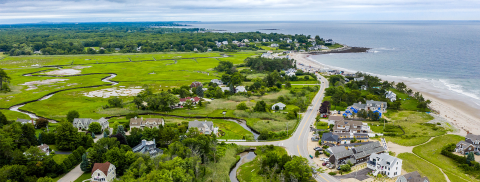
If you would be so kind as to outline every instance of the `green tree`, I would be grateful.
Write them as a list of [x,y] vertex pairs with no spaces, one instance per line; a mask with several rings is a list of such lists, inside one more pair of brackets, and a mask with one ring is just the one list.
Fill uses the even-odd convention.
[[103,134],[104,139],[105,138],[108,137],[107,130],[105,130]]
[[0,113],[0,128],[1,128],[5,125],[9,124],[9,123],[5,115],[1,112]]
[[266,107],[267,107],[265,102],[263,101],[258,101],[255,106],[254,109],[254,111],[259,112],[265,112],[267,111]]
[[190,100],[186,100],[184,106],[188,109],[192,109],[193,107],[193,102]]
[[197,88],[196,86],[196,93],[198,97],[202,97],[203,98],[204,97],[204,93],[203,88],[202,86],[198,86]]
[[112,126],[113,129],[112,134],[117,134],[118,126],[121,124],[117,121],[116,120]]
[[321,154],[320,153],[319,151],[315,151],[315,157],[317,157]]
[[83,154],[82,157],[82,161],[80,165],[81,170],[85,172],[90,171],[91,171],[91,167],[86,155],[87,154]]
[[118,108],[123,108],[123,100],[117,97],[112,97],[114,98],[110,98],[108,101],[109,107]]
[[286,82],[285,85],[286,90],[287,89],[291,88],[291,83],[290,82]]
[[340,170],[346,172],[351,171],[351,166],[347,164],[343,165],[341,165],[340,168]]
[[91,133],[100,134],[102,131],[102,126],[97,122],[92,122],[88,127],[88,131],[93,132]]
[[245,102],[242,102],[236,106],[237,110],[244,110],[248,109],[248,107]]
[[473,153],[474,152],[469,152],[466,159],[467,164],[471,165],[473,160],[473,163],[475,161],[475,157]]
[[284,165],[286,175],[287,174],[291,179],[292,177],[300,181],[309,181],[310,178],[312,174],[312,171],[310,167],[306,158],[301,157],[297,156],[293,156],[292,160],[288,162]]
[[48,177],[42,177],[38,179],[37,182],[55,182],[52,178]]
[[57,149],[61,150],[62,151],[67,151],[75,149],[79,144],[80,137],[79,136],[78,129],[72,126],[72,124],[67,122],[60,122],[59,126],[56,129],[56,133],[55,138],[56,138],[55,142]]
[[35,127],[36,128],[38,129],[46,127],[48,125],[49,121],[47,119],[43,118],[38,118],[37,120],[36,118]]
[[7,92],[11,90],[9,89],[7,84],[11,79],[4,70],[0,68],[0,91]]
[[123,170],[125,170],[125,151],[122,150],[117,147],[115,147],[108,150],[105,155],[106,161],[108,161],[117,167],[116,171],[119,175],[123,175]]
[[22,134],[22,140],[25,140],[24,145],[28,147],[28,146],[32,145],[36,146],[38,143],[36,136],[35,129],[33,125],[31,124],[24,124],[21,126]]
[[124,126],[122,125],[118,125],[118,130],[117,128],[116,134],[120,134],[124,136],[125,138],[125,133]]
[[78,112],[74,110],[70,111],[69,111],[67,115],[67,121],[71,123],[73,122],[74,118],[78,118],[80,117]]

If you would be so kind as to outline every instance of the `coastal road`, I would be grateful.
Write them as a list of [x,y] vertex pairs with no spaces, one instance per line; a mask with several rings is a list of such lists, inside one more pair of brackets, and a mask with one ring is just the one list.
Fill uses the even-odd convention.
[[[226,142],[229,143],[235,143],[238,145],[252,146],[269,145],[273,145],[277,146],[284,147],[290,155],[294,155],[306,157],[311,165],[312,166],[317,166],[314,162],[309,156],[308,149],[307,145],[309,141],[310,127],[314,124],[316,116],[323,99],[325,90],[328,86],[328,82],[323,76],[317,75],[320,79],[319,80],[321,81],[320,88],[314,99],[312,100],[312,104],[308,107],[301,120],[297,128],[289,139],[279,141],[261,142]],[[331,176],[325,173],[319,173],[315,177],[316,181],[327,182],[338,182],[340,181]]]

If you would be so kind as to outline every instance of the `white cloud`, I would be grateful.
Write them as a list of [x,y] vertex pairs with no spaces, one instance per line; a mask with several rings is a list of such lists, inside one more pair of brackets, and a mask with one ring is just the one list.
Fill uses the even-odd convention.
[[302,0],[191,0],[170,0],[166,1],[148,0],[46,0],[39,1],[32,0],[0,0],[0,23],[18,23],[48,21],[87,22],[98,21],[125,21],[129,20],[138,21],[257,21],[308,20],[350,20],[415,19],[478,19],[480,15],[480,2],[473,0]]

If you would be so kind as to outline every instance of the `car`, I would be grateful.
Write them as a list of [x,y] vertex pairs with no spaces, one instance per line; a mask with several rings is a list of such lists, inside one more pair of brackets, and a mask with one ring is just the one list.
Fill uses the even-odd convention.
[[322,165],[322,166],[326,166],[328,163],[327,162],[323,162]]
[[476,152],[473,154],[477,155],[480,155],[480,152]]
[[333,164],[332,165],[331,163],[329,168],[332,169],[335,167]]
[[339,166],[338,165],[337,170],[340,170],[341,166]]
[[469,153],[470,152],[465,152],[465,155],[468,155]]
[[320,147],[315,147],[314,150],[317,151],[322,151],[324,149]]
[[327,158],[320,158],[320,160],[325,162],[329,162],[329,159]]

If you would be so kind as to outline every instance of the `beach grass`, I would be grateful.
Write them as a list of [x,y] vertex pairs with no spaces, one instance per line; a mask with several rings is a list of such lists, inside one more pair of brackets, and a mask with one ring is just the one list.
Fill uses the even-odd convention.
[[237,123],[232,121],[220,120],[215,119],[217,120],[212,120],[215,126],[218,126],[220,130],[224,132],[226,134],[223,136],[219,137],[219,139],[243,139],[252,140],[254,139],[253,134],[245,129]]
[[259,173],[261,170],[261,159],[265,157],[268,153],[273,152],[277,153],[279,155],[283,155],[287,153],[285,149],[281,147],[276,146],[272,149],[267,149],[267,147],[265,146],[261,146],[256,148],[258,149],[254,152],[257,154],[256,158],[249,162],[244,164],[238,168],[237,173],[237,179],[241,182],[257,182],[270,181],[270,180],[263,179],[265,178]]
[[402,165],[402,169],[408,172],[412,172],[417,171],[423,176],[427,176],[428,177],[430,181],[441,182],[446,182],[446,180],[440,169],[429,163],[414,155],[415,154],[407,153],[399,153],[397,157],[403,160]]
[[330,49],[334,49],[343,47],[343,45],[336,43],[334,44],[329,46],[325,46],[328,47]]
[[463,173],[462,169],[458,167],[458,164],[453,160],[441,154],[441,149],[447,144],[453,143],[455,144],[461,141],[465,140],[465,138],[461,136],[448,134],[434,138],[434,139],[427,143],[413,148],[413,152],[424,159],[432,163],[441,168],[447,175],[454,176],[459,179],[460,177],[469,181],[479,181],[476,179],[474,179],[467,175]]

